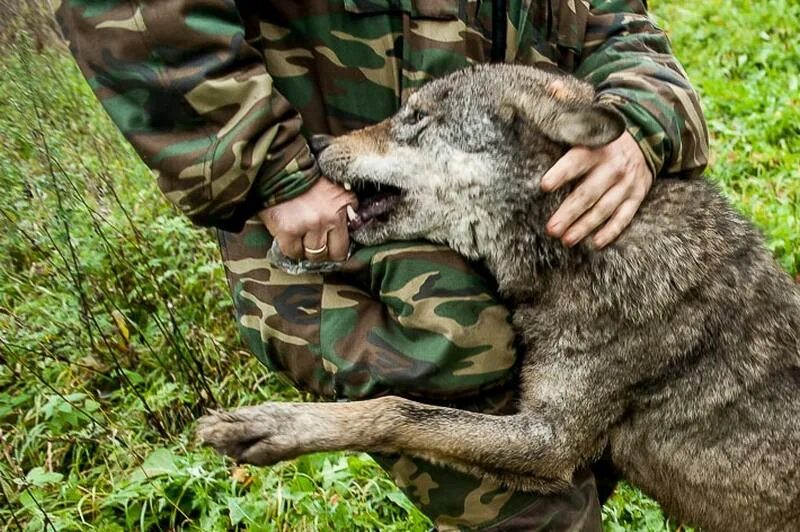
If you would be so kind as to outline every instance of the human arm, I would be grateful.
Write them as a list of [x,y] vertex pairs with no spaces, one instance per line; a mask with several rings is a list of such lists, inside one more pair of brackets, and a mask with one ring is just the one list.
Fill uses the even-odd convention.
[[223,0],[156,0],[115,2],[64,0],[57,10],[57,17],[79,66],[110,116],[144,161],[158,175],[158,184],[168,199],[195,223],[236,231],[250,218],[266,207],[294,198],[309,189],[320,175],[305,139],[300,135],[301,117],[275,89],[260,54],[246,40],[244,25],[234,2]]
[[575,13],[561,5],[558,28],[583,27],[583,33],[577,36],[566,35],[562,40],[572,45],[565,56],[573,58],[576,64],[573,73],[595,85],[598,100],[617,109],[626,121],[627,131],[619,140],[599,150],[573,149],[543,179],[543,190],[554,190],[573,180],[583,178],[548,224],[548,233],[569,245],[574,245],[600,227],[592,240],[598,248],[613,241],[627,226],[649,190],[654,176],[683,177],[699,175],[705,167],[708,157],[708,135],[698,96],[692,88],[683,69],[673,55],[666,35],[653,24],[640,0],[593,0],[589,7],[577,1]]

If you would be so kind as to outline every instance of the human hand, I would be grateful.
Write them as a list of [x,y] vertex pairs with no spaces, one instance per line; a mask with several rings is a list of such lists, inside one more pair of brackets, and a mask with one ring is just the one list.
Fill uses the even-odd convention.
[[306,258],[311,261],[323,261],[327,260],[340,261],[346,259],[349,248],[349,234],[347,226],[347,206],[357,209],[358,201],[355,194],[332,182],[322,176],[310,189],[295,198],[267,208],[259,212],[258,215],[277,242],[283,254],[294,259]]
[[541,189],[546,192],[554,191],[573,179],[583,178],[581,183],[570,193],[546,225],[546,231],[552,237],[560,239],[565,246],[570,247],[581,241],[602,225],[592,239],[593,247],[600,249],[613,242],[630,223],[652,185],[653,176],[635,139],[626,131],[619,138],[605,146],[599,148],[573,147],[548,170],[541,180]]

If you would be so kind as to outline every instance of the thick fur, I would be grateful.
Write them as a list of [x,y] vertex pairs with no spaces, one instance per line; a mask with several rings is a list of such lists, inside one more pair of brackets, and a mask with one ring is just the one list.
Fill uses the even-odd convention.
[[524,489],[548,492],[563,489],[577,467],[607,451],[622,475],[657,499],[673,518],[712,530],[800,530],[800,291],[768,253],[758,232],[731,207],[712,185],[702,180],[658,179],[632,224],[612,246],[598,252],[585,243],[568,250],[544,234],[544,225],[567,191],[544,195],[539,189],[540,177],[570,145],[600,146],[622,132],[622,121],[613,111],[593,104],[593,89],[574,80],[523,67],[486,65],[433,82],[416,93],[396,116],[376,126],[332,140],[318,158],[323,171],[337,181],[389,183],[404,189],[403,201],[383,222],[375,221],[353,234],[362,243],[422,237],[447,244],[466,256],[485,260],[514,310],[514,323],[527,349],[522,365],[518,413],[507,416],[492,416],[427,405],[395,397],[352,403],[267,404],[209,416],[200,421],[200,436],[219,450],[243,461],[265,464],[320,450],[404,451],[444,463]]

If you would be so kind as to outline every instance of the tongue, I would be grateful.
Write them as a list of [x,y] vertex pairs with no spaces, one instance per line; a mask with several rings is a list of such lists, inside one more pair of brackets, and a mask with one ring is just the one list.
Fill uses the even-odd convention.
[[400,196],[396,194],[381,194],[374,197],[366,198],[361,202],[354,218],[348,222],[348,226],[351,231],[359,229],[375,218],[387,212],[398,203]]

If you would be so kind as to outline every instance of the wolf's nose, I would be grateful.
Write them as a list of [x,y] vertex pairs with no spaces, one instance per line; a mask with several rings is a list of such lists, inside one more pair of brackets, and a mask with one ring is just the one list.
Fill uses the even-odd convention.
[[315,155],[318,154],[330,145],[334,138],[333,136],[325,134],[316,134],[311,136],[310,141],[310,145],[311,149]]

